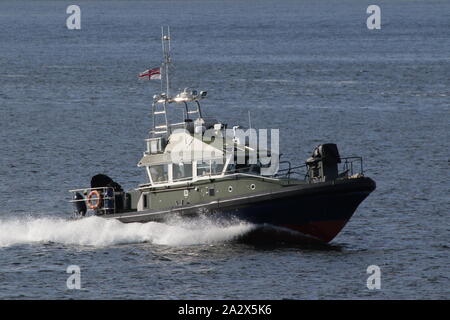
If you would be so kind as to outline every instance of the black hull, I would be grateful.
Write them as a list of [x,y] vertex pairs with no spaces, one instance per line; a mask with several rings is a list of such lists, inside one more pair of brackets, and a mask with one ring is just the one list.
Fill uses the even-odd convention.
[[339,233],[355,212],[358,206],[375,188],[375,182],[369,178],[361,178],[349,179],[320,183],[298,185],[286,187],[279,191],[237,198],[227,199],[196,205],[175,207],[161,211],[153,210],[103,216],[109,218],[115,218],[125,223],[138,222],[163,221],[176,215],[183,216],[195,216],[202,213],[207,213],[216,218],[223,219],[237,218],[241,220],[257,224],[267,224],[296,231],[306,239],[312,241],[329,242]]

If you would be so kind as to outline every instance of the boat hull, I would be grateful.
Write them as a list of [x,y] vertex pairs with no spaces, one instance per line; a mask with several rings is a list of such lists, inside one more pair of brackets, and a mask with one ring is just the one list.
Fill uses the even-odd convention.
[[371,191],[365,190],[344,191],[340,192],[331,188],[316,194],[298,194],[285,198],[270,200],[236,209],[234,215],[243,220],[258,224],[262,224],[266,223],[292,230],[300,233],[311,240],[317,240],[323,242],[330,242],[344,227],[353,215],[360,203],[369,195]]
[[286,187],[279,191],[269,192],[243,197],[224,199],[195,205],[174,207],[164,210],[152,210],[110,215],[104,215],[103,217],[117,219],[125,223],[154,221],[159,222],[167,221],[175,216],[188,217],[194,217],[204,213],[214,218],[228,220],[237,219],[247,222],[260,225],[266,224],[297,232],[301,238],[309,242],[330,242],[342,229],[350,219],[359,205],[375,188],[375,183],[371,178],[362,177],[360,178],[340,180],[328,182],[297,185]]

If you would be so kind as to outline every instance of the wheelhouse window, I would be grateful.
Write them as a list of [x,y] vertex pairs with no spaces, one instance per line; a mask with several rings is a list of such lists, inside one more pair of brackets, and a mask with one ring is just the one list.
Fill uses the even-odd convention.
[[216,175],[221,175],[224,168],[224,161],[221,159],[217,159],[215,160],[207,160],[199,161],[197,164],[197,176]]
[[234,173],[236,169],[236,167],[235,163],[231,162],[232,163],[229,163],[227,167],[226,172],[228,174]]
[[149,195],[145,194],[143,196],[143,206],[144,208],[148,208],[148,196]]
[[208,159],[207,161],[198,161],[197,164],[197,176],[206,176],[211,174],[211,163]]
[[238,173],[249,173],[260,174],[261,170],[261,162],[260,164],[259,160],[257,164],[237,164],[234,162],[230,162],[227,167],[226,172],[227,174]]
[[214,175],[218,175],[222,174],[222,173],[224,166],[224,161],[220,160],[212,160],[211,163],[211,174]]
[[168,181],[168,164],[162,164],[160,165],[155,165],[150,167],[150,172],[152,179],[153,183],[163,183]]
[[193,173],[192,167],[192,163],[182,163],[176,164],[174,163],[172,167],[173,167],[173,181],[177,181],[188,180],[192,179]]

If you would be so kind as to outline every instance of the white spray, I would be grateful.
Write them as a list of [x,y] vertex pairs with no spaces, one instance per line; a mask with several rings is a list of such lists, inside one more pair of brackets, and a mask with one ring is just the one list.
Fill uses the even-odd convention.
[[118,244],[147,242],[155,244],[176,246],[181,245],[210,244],[232,240],[252,230],[254,226],[239,221],[225,224],[203,218],[187,221],[175,220],[166,224],[153,222],[124,224],[116,220],[97,217],[92,217],[76,220],[72,220],[50,217],[35,218],[31,217],[20,219],[0,219],[0,247],[5,247],[20,244],[45,243],[53,242],[68,245],[81,245],[101,247]]

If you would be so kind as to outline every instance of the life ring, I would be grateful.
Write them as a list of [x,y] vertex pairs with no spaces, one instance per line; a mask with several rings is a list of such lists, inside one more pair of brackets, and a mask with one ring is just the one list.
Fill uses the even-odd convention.
[[96,190],[92,190],[87,197],[87,201],[86,201],[89,208],[94,210],[99,208],[100,207],[101,207],[102,202],[102,198],[100,192]]

